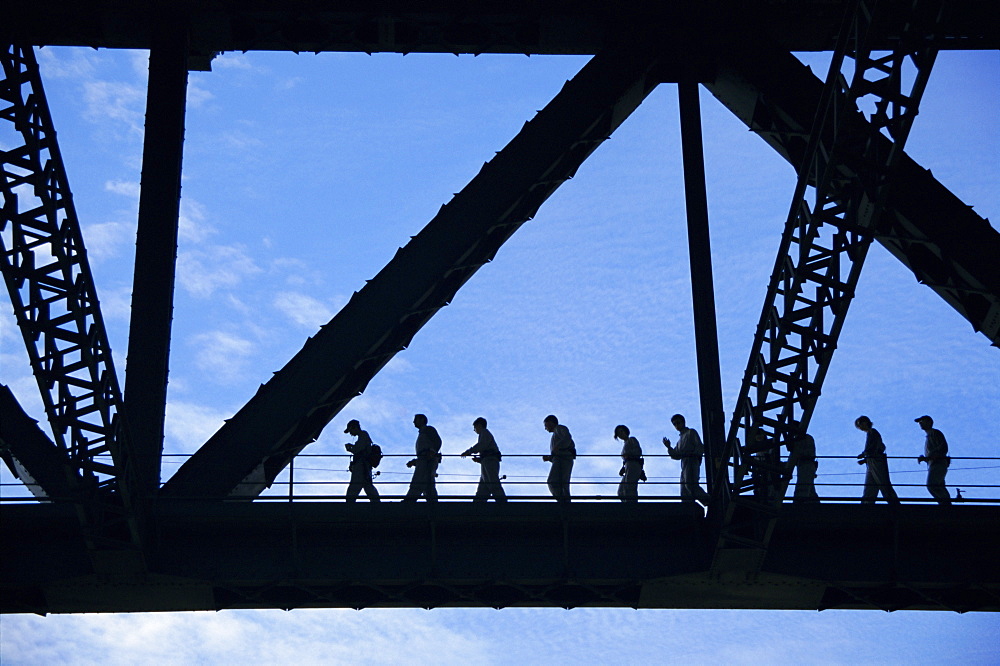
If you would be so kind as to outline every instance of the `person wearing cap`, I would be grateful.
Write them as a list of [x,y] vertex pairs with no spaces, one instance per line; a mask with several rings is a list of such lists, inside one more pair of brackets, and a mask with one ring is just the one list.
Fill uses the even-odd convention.
[[685,503],[693,503],[696,499],[707,507],[712,497],[699,485],[701,461],[704,454],[704,447],[696,430],[687,427],[685,417],[680,414],[675,414],[670,418],[671,423],[679,434],[678,442],[676,447],[671,447],[671,442],[666,436],[661,439],[670,457],[681,462],[680,487],[681,500]]
[[415,501],[422,495],[429,502],[436,502],[438,497],[435,485],[436,471],[441,458],[440,453],[442,441],[435,428],[429,425],[427,416],[423,414],[416,414],[413,419],[413,425],[418,431],[415,447],[416,457],[405,464],[409,468],[414,468],[413,476],[407,493],[402,501],[406,502]]
[[380,502],[379,494],[374,485],[372,476],[371,453],[372,441],[368,433],[360,428],[359,420],[350,420],[344,432],[356,438],[355,444],[345,444],[345,449],[353,455],[349,467],[351,478],[346,495],[346,502],[354,503],[363,489],[368,499],[372,502]]
[[862,415],[855,420],[855,427],[866,434],[865,450],[858,456],[858,464],[865,464],[867,469],[861,504],[873,504],[879,492],[888,504],[899,505],[899,499],[891,484],[887,462],[886,449],[879,432],[875,429],[869,417]]
[[918,463],[927,461],[928,469],[926,487],[939,504],[946,506],[950,506],[952,502],[945,484],[945,477],[951,461],[948,455],[948,445],[944,435],[940,430],[933,428],[933,419],[926,414],[913,420],[926,432],[924,448],[924,455],[917,457]]
[[570,503],[570,480],[576,452],[575,444],[568,428],[564,425],[559,424],[557,416],[549,414],[543,421],[543,425],[546,431],[551,433],[550,446],[550,454],[543,457],[543,461],[550,462],[552,466],[547,479],[547,484],[551,494],[559,503]]
[[480,464],[481,474],[479,484],[473,500],[475,502],[486,502],[492,496],[496,502],[505,502],[507,498],[500,482],[500,464],[502,457],[498,446],[492,434],[487,428],[487,420],[481,416],[473,421],[473,428],[479,437],[477,443],[462,453],[460,457],[474,456],[473,460]]

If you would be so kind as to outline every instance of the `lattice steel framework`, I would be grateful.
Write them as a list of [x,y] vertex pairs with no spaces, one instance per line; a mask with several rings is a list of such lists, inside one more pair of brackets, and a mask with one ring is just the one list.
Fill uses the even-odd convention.
[[94,284],[55,133],[32,48],[8,44],[2,58],[4,76],[0,89],[5,142],[15,147],[3,152],[3,214],[0,220],[0,252],[5,280],[55,441],[64,454],[64,463],[72,487],[78,488],[79,498],[88,498],[85,523],[99,539],[116,530],[131,512],[125,508],[136,498],[121,482],[134,476],[120,472],[131,465],[121,414],[122,399]]
[[[886,197],[886,186],[905,143],[937,52],[934,27],[941,21],[941,2],[914,0],[897,50],[873,55],[869,41],[869,28],[878,21],[878,1],[858,0],[847,13],[808,143],[729,433],[725,461],[732,473],[729,491],[737,497],[754,489],[752,469],[765,477],[783,473],[777,451],[780,444],[794,440],[808,426],[859,279]],[[737,501],[728,512],[720,543],[760,550],[752,560],[758,567],[773,526],[773,512],[749,509],[744,522],[735,517],[744,503]],[[774,499],[782,500],[788,481],[783,480]],[[867,132],[858,133],[862,112],[867,118]],[[755,459],[753,452],[772,453]]]

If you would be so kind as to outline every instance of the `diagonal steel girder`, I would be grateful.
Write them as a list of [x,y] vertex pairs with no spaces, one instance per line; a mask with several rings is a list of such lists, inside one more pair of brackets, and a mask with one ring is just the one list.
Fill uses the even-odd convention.
[[25,412],[7,385],[0,384],[0,455],[13,474],[20,479],[32,494],[41,499],[66,499],[76,495],[76,490],[66,470],[67,462],[63,451],[42,431],[37,422]]
[[[896,164],[895,178],[886,185],[885,206],[874,238],[915,273],[917,280],[933,289],[995,345],[1000,345],[1000,268],[995,259],[1000,253],[1000,233],[905,153]],[[825,84],[791,54],[751,37],[734,37],[718,55],[716,79],[705,84],[713,95],[793,165],[801,164],[812,121]],[[853,176],[861,180],[874,177],[860,166]],[[859,126],[867,121],[858,117]]]
[[326,424],[352,399],[361,393],[377,372],[409,342],[415,334],[483,264],[491,261],[500,247],[562,183],[572,177],[584,160],[634,111],[656,85],[657,54],[636,47],[598,53],[479,173],[360,291],[318,333],[167,481],[160,493],[170,497],[222,498],[232,494],[251,497],[259,494],[303,447],[317,438]]
[[134,450],[123,423],[121,394],[70,188],[32,47],[6,43],[0,58],[4,77],[0,81],[0,120],[7,149],[0,151],[2,208],[0,215],[0,265],[55,442],[30,425],[11,394],[4,407],[2,436],[21,440],[10,444],[12,457],[45,492],[74,502],[93,565],[100,570],[143,569],[142,548],[145,531],[145,501],[136,483]]

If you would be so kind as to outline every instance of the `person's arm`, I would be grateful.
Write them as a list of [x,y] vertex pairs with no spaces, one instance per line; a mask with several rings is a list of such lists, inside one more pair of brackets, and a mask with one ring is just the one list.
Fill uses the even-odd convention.
[[670,439],[663,437],[662,441],[664,445],[667,449],[668,454],[672,459],[679,460],[683,457],[676,448],[672,448]]
[[461,457],[466,457],[473,454],[483,452],[486,448],[489,440],[485,432],[479,434],[478,442],[461,454]]

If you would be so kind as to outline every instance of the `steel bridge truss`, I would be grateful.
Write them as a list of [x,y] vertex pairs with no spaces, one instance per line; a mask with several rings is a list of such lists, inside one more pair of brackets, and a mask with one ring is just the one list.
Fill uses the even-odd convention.
[[[0,84],[0,116],[3,120],[5,143],[14,147],[3,152],[3,215],[0,219],[0,251],[3,273],[55,442],[39,434],[33,438],[13,437],[5,432],[13,423],[14,408],[6,409],[1,434],[7,447],[6,454],[30,466],[38,457],[62,462],[67,483],[37,485],[34,491],[46,496],[70,490],[80,507],[84,530],[94,548],[115,547],[134,542],[134,493],[122,485],[135,476],[121,473],[131,464],[121,413],[122,399],[98,300],[70,190],[32,48],[8,45],[3,55],[3,80]],[[46,478],[44,469],[33,478]]]
[[[774,527],[775,509],[768,504],[782,501],[789,481],[779,455],[780,445],[792,443],[806,432],[853,297],[887,197],[887,186],[904,146],[937,53],[933,35],[941,17],[941,2],[914,0],[897,50],[873,54],[869,39],[870,27],[878,20],[879,0],[857,0],[847,13],[798,174],[798,179],[728,436],[724,461],[729,466],[731,502],[727,503],[715,566],[725,567],[728,560],[759,569]],[[762,489],[759,479],[781,479],[776,488]],[[857,122],[864,109],[867,123]]]

